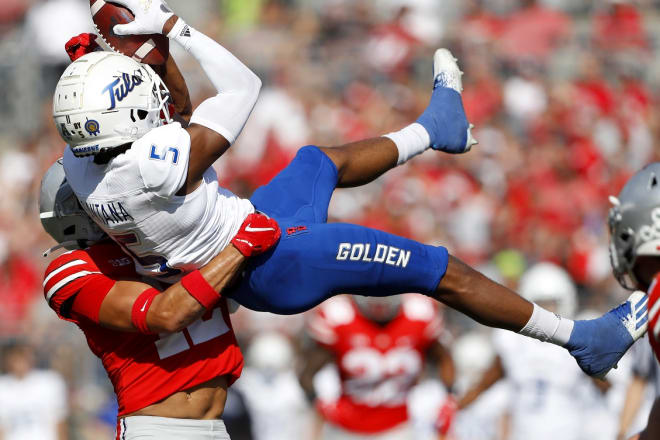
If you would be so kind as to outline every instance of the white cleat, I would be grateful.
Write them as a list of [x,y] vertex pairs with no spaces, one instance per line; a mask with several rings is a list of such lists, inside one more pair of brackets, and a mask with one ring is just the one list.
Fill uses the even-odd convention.
[[442,48],[437,50],[434,55],[434,87],[438,85],[450,88],[456,91],[460,94],[463,90],[462,80],[463,72],[458,68],[457,60],[448,49]]

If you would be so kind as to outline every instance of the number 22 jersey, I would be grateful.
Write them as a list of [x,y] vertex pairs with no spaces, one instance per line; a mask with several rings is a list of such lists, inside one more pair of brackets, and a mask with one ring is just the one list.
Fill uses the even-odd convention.
[[44,290],[45,299],[60,318],[75,323],[82,330],[93,353],[100,358],[117,395],[120,416],[132,413],[176,393],[206,382],[220,376],[227,376],[229,385],[240,376],[243,364],[243,359],[230,323],[227,307],[225,302],[182,331],[168,335],[151,335],[113,330],[99,325],[99,313],[102,301],[118,279],[138,279],[132,260],[115,244],[109,240],[83,250],[76,250],[62,254],[50,263],[45,273]]

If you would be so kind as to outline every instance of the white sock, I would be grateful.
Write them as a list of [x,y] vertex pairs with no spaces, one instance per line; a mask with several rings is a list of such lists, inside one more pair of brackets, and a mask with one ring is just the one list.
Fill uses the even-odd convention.
[[401,165],[413,157],[423,152],[430,147],[430,136],[424,127],[418,123],[414,123],[399,131],[383,135],[392,140],[397,147],[399,154],[397,165]]
[[534,308],[533,313],[526,325],[520,330],[520,334],[537,339],[543,342],[549,342],[557,345],[564,346],[569,340],[574,324],[573,320],[564,318],[545,309],[534,303]]

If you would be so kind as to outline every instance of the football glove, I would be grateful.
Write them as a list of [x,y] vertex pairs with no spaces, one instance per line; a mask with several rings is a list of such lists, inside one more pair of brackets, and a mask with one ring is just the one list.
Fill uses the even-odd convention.
[[281,233],[279,226],[276,221],[261,213],[254,213],[247,216],[236,235],[230,242],[245,256],[249,257],[266,252],[276,244],[280,237]]
[[576,321],[568,342],[565,346],[576,360],[581,369],[589,375],[602,379],[612,368],[616,368],[618,362],[634,342],[644,335],[647,329],[648,321],[648,296],[641,292],[635,292],[623,303],[597,319]]
[[134,21],[124,24],[116,24],[113,31],[118,35],[162,34],[163,27],[168,19],[174,14],[165,1],[161,0],[114,0],[114,2],[128,8],[135,16]]
[[65,49],[72,62],[84,55],[102,49],[97,42],[97,35],[90,33],[82,33],[77,36],[71,38],[65,45]]

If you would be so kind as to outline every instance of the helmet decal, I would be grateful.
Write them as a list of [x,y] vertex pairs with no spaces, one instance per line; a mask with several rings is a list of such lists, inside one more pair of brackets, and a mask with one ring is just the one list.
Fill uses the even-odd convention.
[[107,110],[112,110],[116,107],[116,103],[121,101],[128,96],[128,94],[134,90],[136,86],[140,85],[144,81],[138,71],[132,75],[126,73],[122,73],[121,77],[117,77],[114,81],[108,84],[103,90],[103,92],[109,92],[110,104]]

